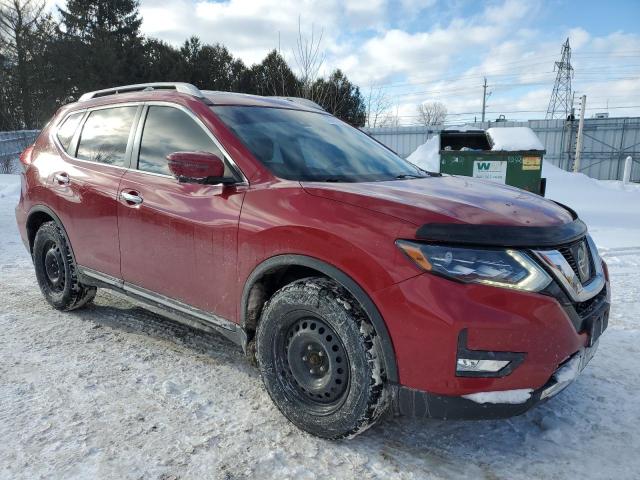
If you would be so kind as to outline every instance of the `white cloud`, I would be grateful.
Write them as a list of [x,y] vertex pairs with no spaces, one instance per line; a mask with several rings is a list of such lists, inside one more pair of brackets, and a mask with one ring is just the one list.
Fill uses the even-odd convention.
[[591,37],[587,31],[582,28],[578,27],[570,29],[568,35],[572,48],[577,49],[582,47],[587,44]]
[[174,44],[179,44],[192,35],[198,36],[205,43],[222,43],[230,49],[232,53],[250,64],[259,61],[271,50],[280,46],[283,54],[290,59],[298,34],[298,22],[300,18],[303,34],[311,34],[312,25],[317,35],[323,31],[323,46],[330,53],[339,52],[345,48],[341,32],[370,28],[381,28],[387,6],[385,0],[351,0],[347,1],[333,0],[231,0],[220,2],[180,0],[144,0],[140,8],[143,18],[143,30],[146,34],[159,37]]
[[[477,13],[469,16],[458,2],[437,3],[433,0],[318,0],[141,0],[144,33],[178,45],[191,35],[196,35],[205,43],[222,43],[234,54],[249,64],[260,61],[268,51],[280,45],[281,52],[295,69],[293,51],[298,33],[298,19],[301,19],[303,33],[309,34],[313,25],[316,34],[323,31],[323,47],[327,55],[323,74],[338,67],[365,90],[372,85],[385,85],[400,114],[410,122],[415,113],[415,105],[421,101],[436,100],[444,102],[451,112],[471,112],[467,117],[480,110],[483,77],[487,76],[490,87],[489,111],[539,110],[545,111],[555,76],[552,65],[559,58],[561,44],[568,35],[573,48],[574,87],[594,97],[593,106],[609,94],[622,102],[624,95],[637,98],[636,104],[640,103],[640,86],[629,61],[629,51],[640,51],[640,35],[617,31],[605,36],[595,36],[580,25],[571,25],[564,31],[551,31],[547,23],[540,29],[540,17],[544,17],[541,1],[506,0],[483,3]],[[437,21],[422,25],[410,24],[423,11]],[[402,22],[390,20],[402,16]]]

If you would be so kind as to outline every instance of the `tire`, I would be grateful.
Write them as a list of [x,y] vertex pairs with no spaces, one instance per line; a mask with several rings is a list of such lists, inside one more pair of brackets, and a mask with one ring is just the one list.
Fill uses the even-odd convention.
[[76,265],[63,232],[55,222],[51,221],[42,224],[36,233],[33,249],[33,258],[37,280],[42,293],[49,304],[58,310],[67,311],[74,310],[82,307],[94,299],[97,288],[83,285],[78,281]]
[[382,348],[374,329],[357,301],[340,285],[326,278],[311,277],[288,284],[273,295],[264,308],[256,335],[256,350],[259,369],[266,389],[279,410],[297,427],[316,436],[329,439],[336,439],[355,436],[376,423],[389,407],[389,398],[382,363]]

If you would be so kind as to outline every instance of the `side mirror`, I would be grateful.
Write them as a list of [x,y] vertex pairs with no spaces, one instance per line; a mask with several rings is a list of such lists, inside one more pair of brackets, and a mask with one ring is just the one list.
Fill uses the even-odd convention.
[[217,155],[207,152],[174,152],[167,156],[169,170],[180,182],[195,183],[227,183],[224,177],[224,163]]

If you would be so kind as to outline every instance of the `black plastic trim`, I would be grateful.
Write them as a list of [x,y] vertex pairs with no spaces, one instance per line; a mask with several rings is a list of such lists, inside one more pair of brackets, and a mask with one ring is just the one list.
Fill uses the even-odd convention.
[[502,247],[533,248],[550,247],[573,242],[583,237],[587,232],[587,226],[577,218],[570,223],[554,226],[515,226],[493,225],[447,224],[432,223],[421,226],[416,233],[416,239],[427,241],[451,244]]
[[610,302],[608,295],[609,284],[606,282],[604,288],[592,298],[583,303],[591,302],[592,305],[586,314],[580,315],[576,308],[579,304],[571,300],[563,289],[558,284],[554,279],[544,290],[538,292],[544,295],[547,295],[556,299],[578,333],[588,330],[592,319],[601,316],[605,310],[610,309]]
[[313,257],[293,254],[289,254],[271,257],[257,266],[249,276],[244,287],[241,303],[241,325],[245,325],[247,315],[249,294],[255,283],[272,270],[284,266],[301,266],[315,269],[344,286],[359,302],[367,314],[380,338],[384,357],[384,363],[388,381],[392,383],[398,383],[398,373],[394,348],[384,320],[377,307],[364,290],[349,276],[337,268]]
[[458,377],[504,377],[512,373],[525,359],[527,353],[521,352],[489,351],[475,350],[471,350],[467,348],[468,329],[462,329],[459,334],[458,338],[457,353],[457,358],[464,358],[478,360],[489,360],[510,361],[507,365],[497,372],[460,372],[456,370],[455,375]]
[[398,386],[395,398],[395,410],[398,415],[420,418],[451,419],[480,420],[506,418],[523,414],[540,402],[540,395],[547,385],[531,393],[530,399],[520,404],[491,404],[487,403],[481,404],[459,396],[452,396],[440,395],[413,389],[403,386]]

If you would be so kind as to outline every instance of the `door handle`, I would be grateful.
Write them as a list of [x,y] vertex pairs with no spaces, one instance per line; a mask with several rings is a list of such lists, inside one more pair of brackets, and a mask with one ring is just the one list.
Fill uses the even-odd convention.
[[131,204],[138,205],[142,203],[143,203],[143,198],[137,194],[136,193],[132,193],[124,192],[125,191],[121,192],[121,197],[126,203]]
[[55,181],[59,184],[62,185],[66,185],[70,183],[70,179],[67,173],[62,172],[60,173],[56,173],[54,176]]

